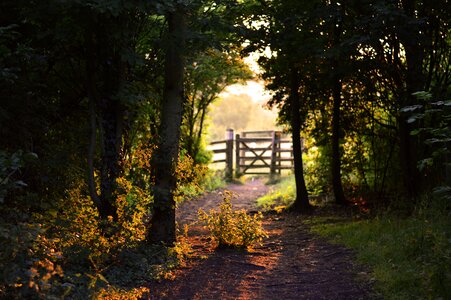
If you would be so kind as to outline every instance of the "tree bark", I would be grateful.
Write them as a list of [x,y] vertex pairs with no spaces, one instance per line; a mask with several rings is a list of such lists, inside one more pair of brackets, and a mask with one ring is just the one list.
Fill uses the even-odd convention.
[[116,180],[120,175],[120,156],[122,137],[122,122],[120,105],[117,100],[115,101],[108,97],[103,97],[100,102],[99,106],[101,113],[101,124],[103,131],[102,141],[104,150],[102,154],[102,166],[100,180],[100,187],[101,191],[100,198],[100,202],[101,206],[99,211],[101,216],[112,216],[114,220],[117,220],[117,210],[114,204],[116,197],[117,185]]
[[[117,211],[113,204],[116,179],[119,173],[119,156],[121,136],[118,139],[117,135],[121,134],[117,108],[117,101],[112,101],[110,94],[117,88],[118,84],[116,80],[121,77],[117,74],[110,74],[114,71],[110,68],[102,74],[107,86],[99,88],[98,78],[97,74],[103,69],[99,60],[100,53],[98,35],[91,33],[86,34],[87,46],[87,60],[86,71],[87,79],[86,86],[89,100],[90,136],[90,142],[88,152],[88,182],[90,195],[99,212],[99,216],[103,219],[107,219],[111,215],[116,221],[117,217]],[[96,123],[97,113],[100,117],[101,147],[102,151],[101,155],[102,165],[100,172],[100,195],[98,195],[94,177],[94,161],[97,131]]]
[[[332,26],[331,36],[332,42],[331,46],[336,48],[339,54],[339,55],[331,59],[332,75],[332,90],[333,106],[332,129],[332,150],[332,171],[332,180],[335,202],[340,205],[345,205],[347,202],[344,194],[341,177],[341,165],[340,142],[340,132],[341,128],[340,121],[341,95],[342,87],[341,80],[342,76],[339,75],[339,62],[342,56],[341,53],[342,49],[339,48],[339,45],[342,33],[343,27],[341,18],[340,16]],[[341,17],[343,15],[343,7],[336,6],[337,11]]]
[[[89,99],[89,112],[90,134],[90,139],[88,153],[88,183],[90,196],[95,205],[100,213],[101,209],[101,205],[100,200],[98,196],[97,191],[94,175],[94,160],[95,152],[97,137],[96,117],[95,110],[95,105],[93,99]],[[103,217],[105,216],[100,216]]]
[[296,190],[296,198],[291,208],[293,211],[300,212],[307,212],[312,208],[309,202],[308,193],[305,182],[303,168],[303,164],[300,133],[301,129],[299,87],[300,85],[299,76],[296,69],[291,72],[291,83],[289,101],[291,108],[291,117],[292,139],[293,149],[294,167]]
[[195,163],[198,163],[197,158],[198,154],[199,154],[203,131],[204,123],[207,111],[207,105],[206,105],[201,108],[198,108],[201,110],[201,114],[200,118],[199,127],[196,138],[194,143],[193,154],[193,158]]
[[179,155],[180,128],[182,123],[184,70],[185,18],[183,8],[177,7],[175,11],[167,15],[168,22],[169,42],[166,49],[164,94],[161,123],[160,128],[159,144],[154,157],[155,178],[154,201],[154,208],[148,240],[153,243],[163,243],[171,246],[176,240],[175,209],[174,193],[176,189],[176,171]]
[[[412,93],[424,90],[425,78],[423,71],[423,65],[425,50],[422,44],[424,38],[420,32],[425,30],[420,27],[419,22],[416,18],[415,13],[415,1],[407,0],[403,0],[403,10],[408,17],[414,20],[409,27],[410,33],[402,43],[405,49],[406,65],[405,94],[401,99],[400,108],[416,104],[418,101]],[[400,164],[402,169],[404,192],[408,199],[415,201],[418,197],[421,184],[421,180],[419,172],[417,168],[418,154],[417,152],[419,148],[418,142],[410,134],[414,127],[407,122],[408,115],[400,115],[398,119],[399,129],[400,155]]]

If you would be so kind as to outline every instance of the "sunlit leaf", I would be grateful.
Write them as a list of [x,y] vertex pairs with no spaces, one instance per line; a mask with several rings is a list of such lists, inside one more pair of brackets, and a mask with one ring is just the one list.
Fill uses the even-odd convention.
[[432,139],[427,139],[425,142],[425,144],[429,145],[439,143],[446,143],[451,141],[451,138],[445,138],[441,139],[437,138],[430,138]]
[[412,116],[407,119],[407,123],[412,123],[420,119],[424,118],[424,114],[416,114]]
[[99,279],[107,284],[109,284],[108,280],[101,274],[100,273],[98,274],[97,275]]
[[410,106],[404,107],[399,110],[402,112],[410,112],[414,111],[423,107],[422,105],[414,105]]
[[449,201],[451,201],[451,186],[439,186],[435,188],[434,187],[433,192],[434,196],[444,199],[446,199]]
[[417,167],[420,170],[418,171],[423,171],[425,168],[433,165],[433,159],[431,158],[427,158],[422,160],[421,160],[418,162]]
[[427,100],[432,98],[432,94],[428,92],[424,91],[418,91],[420,92],[416,92],[412,94],[414,96],[418,98],[419,99],[423,100]]
[[424,128],[421,128],[413,130],[411,132],[412,137],[413,136],[418,135],[420,133],[424,131]]

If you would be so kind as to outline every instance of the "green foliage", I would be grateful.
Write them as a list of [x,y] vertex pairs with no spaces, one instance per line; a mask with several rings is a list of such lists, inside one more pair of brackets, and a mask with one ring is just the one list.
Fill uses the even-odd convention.
[[233,210],[231,202],[231,198],[233,195],[229,192],[225,190],[223,201],[219,207],[219,211],[211,210],[208,214],[200,208],[199,213],[199,220],[204,223],[206,228],[210,231],[211,235],[218,245],[218,247],[227,247],[246,248],[250,247],[255,243],[259,243],[268,236],[262,227],[263,215],[259,212],[253,216],[249,215],[243,210],[237,211]]
[[[434,100],[432,94],[423,91],[414,93],[414,95],[424,103],[405,107],[400,110],[403,113],[407,113],[411,116],[407,119],[407,123],[422,122],[419,128],[412,131],[410,135],[423,137],[424,144],[429,148],[430,156],[420,159],[417,166],[420,171],[424,171],[428,168],[432,167],[436,162],[442,160],[446,155],[450,153],[448,146],[451,141],[451,129],[449,125],[451,121],[451,100],[443,101],[438,101]],[[445,162],[449,168],[450,162]]]
[[308,150],[303,154],[304,170],[304,175],[307,189],[310,195],[314,196],[323,194],[329,192],[330,187],[330,173],[329,175],[330,162],[328,150],[328,147],[322,146],[318,147],[313,145],[312,141],[304,140],[304,147]]
[[191,199],[206,191],[211,191],[219,188],[225,185],[224,177],[221,173],[221,171],[210,170],[206,165],[196,164],[190,156],[186,155],[182,155],[179,162],[177,170],[178,186],[176,194],[177,202],[180,202]]
[[[296,196],[296,185],[294,176],[290,176],[282,179],[281,181],[271,188],[270,192],[263,196],[257,199],[257,205],[265,210],[271,210],[280,211],[289,207],[293,204]],[[318,188],[315,190],[309,190],[310,202],[314,205],[324,205],[322,198],[323,194],[319,193],[324,184],[323,180],[326,179],[319,177],[320,172],[315,168],[320,168],[322,164],[316,164],[311,160],[317,155],[316,151],[311,151],[312,156],[305,160],[307,165],[306,169],[313,174],[306,174],[306,185],[311,188]]]
[[386,213],[374,219],[352,222],[325,224],[317,224],[313,226],[312,231],[329,237],[334,241],[345,245],[356,250],[359,261],[369,266],[372,271],[370,275],[376,282],[376,288],[383,292],[384,299],[447,299],[451,297],[449,286],[451,275],[451,228],[449,198],[449,189],[447,198],[436,199],[435,204],[431,205],[429,200],[419,207],[415,215],[409,218],[405,218]]
[[176,201],[179,202],[194,197],[198,195],[204,191],[202,184],[203,181],[207,175],[208,169],[205,165],[195,164],[194,160],[188,155],[182,155],[180,158],[179,163],[177,167],[177,171],[178,187],[176,193]]
[[[401,198],[396,196],[414,191],[413,185],[419,185],[415,172],[409,172],[417,162],[416,154],[428,154],[431,145],[441,143],[439,138],[427,138],[429,145],[421,145],[422,137],[409,137],[404,125],[404,114],[399,115],[399,109],[404,106],[418,110],[428,109],[410,95],[416,90],[422,89],[431,90],[436,100],[449,98],[449,72],[445,66],[449,66],[450,43],[448,26],[449,12],[440,9],[447,1],[424,1],[394,2],[382,0],[374,1],[341,3],[328,1],[306,1],[276,0],[267,2],[255,1],[246,1],[241,25],[246,29],[245,36],[249,41],[246,51],[260,51],[260,57],[258,61],[263,70],[262,76],[266,81],[266,87],[273,92],[269,104],[279,109],[279,121],[284,124],[290,124],[290,104],[288,100],[292,88],[290,74],[298,74],[299,87],[300,115],[303,123],[302,134],[314,139],[311,146],[322,148],[321,152],[331,157],[332,151],[323,148],[330,142],[333,125],[339,122],[333,122],[331,89],[333,81],[338,79],[336,99],[340,101],[339,117],[340,128],[336,129],[334,137],[339,136],[341,149],[335,152],[335,161],[341,160],[341,174],[333,178],[317,171],[312,181],[332,179],[336,182],[342,181],[348,198],[370,195],[375,202]],[[427,169],[435,158],[428,155],[421,160],[420,165]],[[315,170],[329,170],[333,165],[322,156],[322,166]],[[430,170],[427,176],[435,179],[436,170]],[[419,114],[411,120],[426,121]],[[320,183],[322,192],[327,192],[327,187]],[[310,188],[310,192],[317,193],[316,187]],[[432,116],[432,109],[426,119]],[[403,183],[399,184],[400,174]]]
[[26,187],[27,185],[24,181],[20,180],[20,170],[24,167],[26,163],[37,158],[37,155],[34,153],[25,153],[20,150],[10,155],[3,151],[0,151],[0,205],[4,202],[8,192]]
[[205,149],[205,145],[203,141],[205,133],[206,120],[210,107],[218,98],[218,96],[227,86],[247,80],[252,78],[252,74],[249,68],[242,60],[237,49],[230,49],[227,51],[209,48],[191,57],[186,68],[185,85],[185,94],[184,113],[182,131],[182,146],[195,161],[197,163],[207,164],[211,157]]
[[279,210],[287,207],[291,205],[294,201],[296,196],[295,189],[295,181],[293,176],[282,179],[282,181],[277,184],[272,188],[270,192],[263,196],[257,199],[257,205],[265,210]]
[[0,263],[5,271],[0,279],[1,296],[9,298],[20,297],[68,297],[77,299],[88,298],[92,296],[108,299],[109,295],[121,296],[125,299],[130,296],[145,294],[147,290],[135,286],[151,279],[172,278],[172,269],[184,261],[191,251],[186,236],[181,236],[173,249],[157,246],[151,246],[144,242],[150,215],[148,211],[152,197],[122,177],[117,181],[120,193],[115,204],[118,210],[118,220],[100,220],[90,198],[82,194],[85,186],[69,191],[67,197],[58,201],[50,208],[41,213],[25,214],[16,208],[14,214],[11,207],[0,207],[0,212],[9,218],[0,217],[0,241],[8,246],[0,248]]
[[226,183],[224,178],[225,178],[223,170],[216,170],[208,169],[207,173],[202,182],[202,186],[204,187],[205,191],[213,191],[220,188],[225,187]]

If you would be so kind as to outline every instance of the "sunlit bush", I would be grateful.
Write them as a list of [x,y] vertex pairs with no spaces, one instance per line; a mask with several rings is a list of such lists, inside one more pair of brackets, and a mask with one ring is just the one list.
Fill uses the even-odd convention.
[[54,205],[41,213],[34,213],[32,218],[37,230],[21,251],[27,254],[24,261],[20,264],[27,268],[27,282],[17,282],[33,290],[35,294],[43,296],[60,295],[64,294],[76,297],[86,297],[102,287],[108,286],[108,282],[105,278],[109,268],[118,261],[117,256],[126,249],[136,247],[138,243],[144,240],[149,216],[148,210],[152,197],[139,188],[134,186],[124,178],[118,178],[118,192],[116,205],[118,213],[118,220],[101,220],[96,209],[91,200],[84,192],[86,189],[82,183],[78,188],[68,191],[66,197],[54,203]]
[[263,216],[260,212],[252,216],[247,214],[244,210],[236,211],[232,209],[231,199],[232,195],[229,191],[225,191],[223,201],[218,211],[211,210],[208,214],[200,208],[199,213],[199,221],[203,222],[210,232],[213,238],[217,243],[219,247],[226,247],[247,248],[256,243],[261,243],[262,241],[267,235],[262,226],[262,222]]
[[120,234],[123,238],[122,243],[130,243],[144,240],[149,220],[149,208],[153,200],[152,196],[149,193],[138,187],[133,185],[124,178],[119,178],[118,181],[119,190],[122,192],[117,196],[118,223],[120,226]]
[[205,165],[195,164],[193,159],[188,155],[182,155],[180,158],[179,163],[176,170],[178,182],[178,188],[176,192],[176,201],[180,202],[184,200],[198,195],[202,193],[204,189],[202,185],[204,179],[205,179],[208,169]]

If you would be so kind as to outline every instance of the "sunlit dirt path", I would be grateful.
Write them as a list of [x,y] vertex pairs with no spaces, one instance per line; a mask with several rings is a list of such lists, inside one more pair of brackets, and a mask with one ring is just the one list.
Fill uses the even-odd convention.
[[[186,266],[175,271],[175,281],[168,280],[151,284],[151,299],[322,299],[371,299],[370,286],[358,276],[365,276],[364,268],[354,265],[352,252],[342,247],[330,244],[320,237],[310,234],[301,222],[302,216],[287,214],[265,216],[264,226],[270,237],[260,246],[247,253],[236,250],[213,250],[206,231],[200,226],[194,223],[197,218],[197,210],[201,207],[206,210],[217,207],[223,197],[218,191],[204,196],[197,200],[184,203],[178,210],[177,220],[181,224],[191,224],[189,234],[195,253]],[[254,201],[269,190],[260,179],[243,185],[230,185],[226,188],[238,196],[232,201],[235,209],[243,208],[249,211],[256,210]]]

